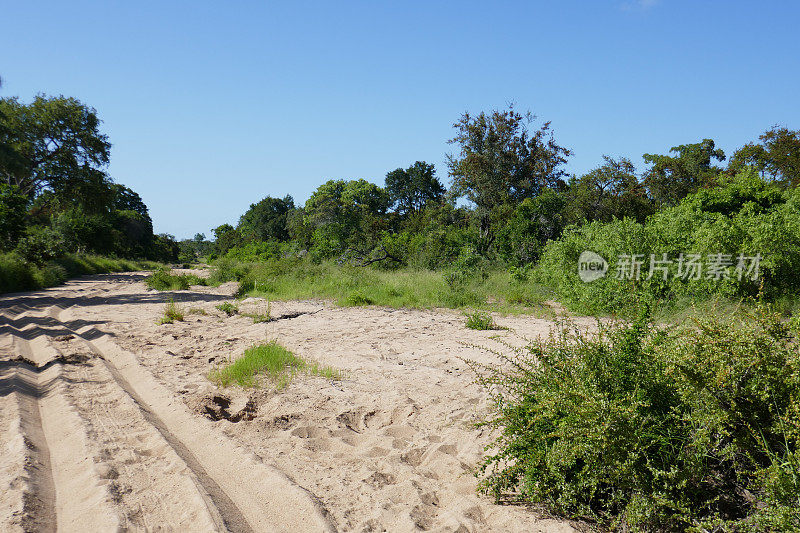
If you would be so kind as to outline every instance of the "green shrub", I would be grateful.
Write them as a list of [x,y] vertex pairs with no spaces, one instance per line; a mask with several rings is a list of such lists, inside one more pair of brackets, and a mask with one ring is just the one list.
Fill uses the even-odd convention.
[[224,303],[217,305],[216,308],[221,311],[225,313],[228,317],[238,314],[239,310],[237,305],[231,302],[224,302]]
[[169,300],[165,305],[164,313],[162,317],[159,322],[160,325],[167,324],[171,324],[175,321],[184,321],[184,313],[182,308],[172,300]]
[[174,290],[187,290],[193,285],[207,285],[206,280],[193,274],[186,274],[172,275],[170,268],[162,267],[157,270],[150,276],[145,279],[148,288],[161,291]]
[[479,330],[489,330],[500,329],[494,321],[492,317],[489,313],[478,311],[467,314],[467,319],[465,325],[468,329]]
[[784,531],[800,529],[800,475],[797,446],[800,435],[800,363],[796,336],[779,317],[761,308],[755,316],[730,320],[708,318],[672,329],[656,329],[645,314],[633,324],[599,325],[599,334],[584,334],[567,323],[548,339],[504,355],[511,364],[502,369],[470,363],[496,400],[497,416],[487,423],[499,429],[501,434],[481,466],[481,489],[497,496],[515,490],[528,500],[544,504],[553,512],[567,516],[589,518],[613,529],[643,531],[726,530],[759,531]]
[[16,253],[29,262],[40,265],[47,261],[64,255],[67,251],[65,243],[62,235],[49,227],[43,226],[34,226],[28,228],[25,234],[19,241],[16,248]]
[[[767,299],[777,299],[800,289],[800,247],[800,188],[782,192],[750,171],[723,179],[719,185],[687,196],[679,205],[659,211],[641,224],[632,219],[615,220],[608,223],[595,222],[567,228],[560,239],[548,243],[535,270],[534,280],[554,288],[560,300],[577,311],[590,313],[613,312],[633,308],[641,301],[660,301],[665,308],[677,301],[703,300],[713,296],[734,299],[756,296],[760,291]],[[699,254],[706,261],[711,254],[727,254],[734,263],[726,269],[724,279],[710,279],[704,271],[698,280],[677,276],[677,258],[682,254]],[[586,250],[598,253],[611,264],[606,277],[584,284],[577,274],[578,258]],[[642,254],[641,279],[617,279],[618,257],[623,254]],[[761,254],[758,280],[738,275],[734,268],[739,255],[750,257]],[[651,254],[658,258],[665,254],[674,262],[667,280],[659,273],[647,280]]]
[[350,294],[345,298],[343,303],[347,306],[365,306],[374,304],[374,300],[357,291]]
[[37,289],[60,284],[71,277],[88,274],[151,269],[155,267],[155,263],[145,262],[137,262],[105,258],[100,256],[69,254],[37,264],[27,261],[16,253],[0,254],[0,293]]

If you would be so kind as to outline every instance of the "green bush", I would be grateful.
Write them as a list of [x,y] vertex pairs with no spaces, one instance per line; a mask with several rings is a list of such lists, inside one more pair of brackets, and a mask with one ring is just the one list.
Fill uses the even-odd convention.
[[231,302],[226,302],[217,305],[216,308],[221,311],[225,313],[228,317],[238,314],[239,310],[238,306]]
[[51,260],[64,255],[67,251],[63,236],[58,232],[47,226],[34,226],[28,228],[25,234],[19,241],[16,248],[16,253],[29,262],[40,265],[47,261]]
[[500,329],[495,323],[492,317],[489,313],[478,311],[467,314],[467,319],[465,325],[468,329],[479,330],[489,330]]
[[[561,238],[546,245],[540,262],[535,269],[534,280],[553,288],[564,303],[581,312],[613,312],[633,307],[640,301],[658,301],[668,305],[678,301],[703,300],[713,297],[736,299],[754,296],[760,292],[770,300],[797,292],[800,282],[800,189],[782,191],[749,171],[736,176],[722,179],[719,185],[687,196],[679,205],[659,211],[641,224],[632,219],[615,220],[608,223],[595,222],[567,228]],[[698,280],[678,277],[675,263],[666,281],[660,273],[647,280],[651,254],[658,258],[665,254],[675,262],[681,253],[698,254],[705,260],[712,254],[727,254],[734,263],[726,268],[724,280],[710,279],[703,273]],[[578,257],[586,250],[598,253],[611,264],[606,277],[584,284],[577,275]],[[642,254],[641,280],[617,279],[618,257],[623,254]],[[751,256],[761,255],[758,280],[738,275],[735,266],[738,255]]]
[[193,274],[184,274],[172,275],[170,268],[162,267],[157,270],[150,276],[145,279],[148,288],[161,291],[174,290],[187,290],[193,285],[206,285],[208,281]]
[[159,325],[170,324],[176,321],[184,321],[184,312],[182,308],[172,300],[170,300],[166,303],[163,315],[159,321]]
[[348,295],[344,300],[344,305],[349,306],[362,306],[373,305],[374,301],[370,298],[361,292],[357,291]]
[[501,432],[481,467],[481,489],[497,496],[516,490],[527,500],[544,504],[555,513],[594,520],[618,530],[653,531],[705,530],[784,531],[800,529],[800,473],[797,448],[800,435],[800,362],[796,336],[779,317],[762,308],[755,316],[726,320],[708,318],[674,329],[657,329],[645,314],[633,324],[599,325],[599,334],[584,334],[566,324],[548,339],[505,356],[511,364],[505,370],[470,363],[494,396],[498,415],[488,423]]
[[87,274],[140,270],[151,268],[157,265],[150,262],[140,262],[105,258],[100,256],[88,255],[69,254],[38,264],[27,261],[16,253],[0,254],[0,293],[37,289],[60,284],[72,277]]

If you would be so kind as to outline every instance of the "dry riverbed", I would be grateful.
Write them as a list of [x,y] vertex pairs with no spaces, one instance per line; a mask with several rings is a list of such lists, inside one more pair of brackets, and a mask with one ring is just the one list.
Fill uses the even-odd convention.
[[[528,506],[496,505],[492,499],[476,493],[474,470],[493,435],[473,425],[488,413],[487,395],[461,358],[497,365],[496,355],[472,345],[498,348],[502,339],[512,343],[547,334],[553,322],[531,317],[498,317],[498,322],[512,330],[475,332],[464,328],[464,317],[456,312],[337,307],[324,301],[272,302],[270,311],[275,320],[257,324],[241,314],[228,317],[214,306],[233,299],[234,285],[167,293],[147,291],[140,273],[86,277],[53,289],[0,297],[0,531],[440,531],[574,531],[574,524],[546,518]],[[304,359],[337,368],[342,378],[333,380],[300,374],[284,388],[219,388],[207,380],[207,372],[241,355],[246,348],[273,338]],[[167,299],[173,298],[185,311],[185,321],[158,326]],[[258,298],[239,302],[240,313],[265,314],[268,303]]]

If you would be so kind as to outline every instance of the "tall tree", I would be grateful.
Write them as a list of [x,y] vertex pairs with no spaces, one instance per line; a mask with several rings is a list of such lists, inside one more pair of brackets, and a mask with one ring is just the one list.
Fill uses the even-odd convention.
[[415,213],[424,207],[427,202],[440,202],[446,190],[436,176],[433,164],[418,161],[406,169],[399,168],[387,173],[385,181],[385,188],[388,194],[391,205],[396,208],[399,213],[405,215]]
[[384,218],[389,202],[387,193],[384,189],[364,179],[347,181],[341,180],[330,180],[322,185],[314,192],[305,205],[306,222],[313,228],[312,243],[320,257],[332,256],[342,252],[349,247],[369,248],[374,244],[380,231],[384,226]]
[[107,203],[111,198],[109,182],[104,170],[109,161],[110,144],[106,136],[99,131],[100,122],[95,110],[72,98],[37,95],[31,104],[25,105],[16,98],[0,98],[0,120],[3,124],[0,134],[0,144],[9,146],[14,155],[10,163],[5,155],[0,162],[0,181],[17,186],[21,192],[32,198],[44,190],[51,190],[64,201],[82,199],[86,201],[85,207],[95,210],[99,199]]
[[644,181],[651,197],[659,206],[674,205],[687,195],[698,190],[699,188],[713,184],[722,169],[712,164],[714,160],[725,161],[725,155],[723,151],[715,147],[715,142],[711,139],[705,139],[699,143],[681,145],[671,148],[670,152],[678,155],[643,154],[643,160],[652,166],[645,172]]
[[648,197],[645,187],[641,184],[636,174],[634,165],[626,158],[615,159],[608,156],[603,156],[606,163],[571,181],[569,191],[569,207],[570,215],[576,222],[584,219],[590,221],[596,220],[608,222],[615,218],[632,217],[642,222],[652,211],[652,203]]
[[268,196],[256,204],[252,204],[248,210],[240,219],[238,228],[244,238],[264,241],[271,240],[286,241],[289,237],[287,222],[288,214],[295,209],[293,198],[288,195],[282,199]]
[[548,121],[536,129],[530,128],[536,117],[530,113],[520,114],[511,106],[505,111],[496,110],[488,114],[482,112],[475,117],[465,112],[454,125],[457,135],[448,142],[459,146],[459,154],[448,156],[449,173],[453,180],[451,191],[454,197],[465,197],[476,205],[480,223],[480,233],[487,246],[492,242],[491,222],[493,213],[502,206],[514,206],[526,198],[536,197],[546,188],[561,189],[566,172],[563,168],[571,151],[556,143]]
[[792,131],[785,127],[774,126],[759,137],[761,144],[749,143],[735,152],[729,164],[729,169],[736,172],[746,165],[754,166],[762,175],[766,175],[786,186],[797,186],[800,182],[800,130]]

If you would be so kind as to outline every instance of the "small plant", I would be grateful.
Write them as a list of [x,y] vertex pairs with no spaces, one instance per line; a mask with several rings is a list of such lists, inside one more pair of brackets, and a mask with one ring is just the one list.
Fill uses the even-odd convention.
[[192,307],[188,309],[187,314],[194,315],[207,315],[207,313],[204,309],[196,307]]
[[242,313],[242,317],[243,316],[253,319],[253,324],[264,323],[270,322],[273,319],[268,315],[256,313]]
[[344,302],[346,306],[365,306],[374,304],[374,300],[360,292],[357,291],[352,293],[345,298]]
[[238,314],[239,310],[237,305],[231,302],[225,302],[216,306],[217,309],[223,312],[229,317]]
[[184,321],[184,313],[180,306],[170,299],[165,306],[164,314],[160,320],[158,324],[170,324],[176,321]]
[[213,370],[208,376],[211,381],[224,387],[234,384],[244,387],[252,387],[257,385],[257,378],[259,374],[264,375],[276,384],[277,388],[281,389],[289,383],[296,373],[302,371],[309,374],[324,377],[328,379],[340,379],[340,373],[331,367],[322,366],[317,363],[308,362],[294,354],[276,341],[272,341],[266,344],[254,346],[246,350],[241,358],[221,368]]
[[465,326],[469,329],[478,330],[492,330],[501,329],[494,321],[492,317],[489,313],[478,311],[468,314]]
[[248,317],[252,319],[254,324],[270,322],[272,320],[271,313],[271,304],[268,300],[266,309],[264,313],[242,313],[242,315]]

